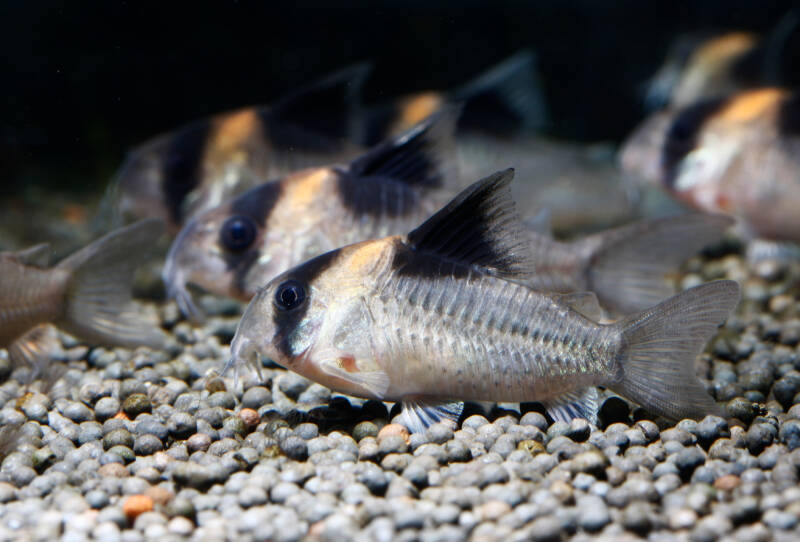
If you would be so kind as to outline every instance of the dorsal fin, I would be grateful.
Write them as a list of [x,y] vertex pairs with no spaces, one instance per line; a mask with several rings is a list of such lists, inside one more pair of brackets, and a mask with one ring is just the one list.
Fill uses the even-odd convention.
[[369,182],[389,180],[410,186],[424,188],[443,188],[447,182],[458,182],[454,170],[455,158],[454,135],[455,125],[461,109],[454,107],[446,107],[408,130],[375,146],[365,154],[351,162],[347,170],[350,177]]
[[598,322],[602,320],[604,314],[597,297],[593,292],[574,292],[565,294],[552,294],[552,298],[559,303],[567,306],[594,322]]
[[448,204],[407,236],[407,242],[412,250],[435,255],[447,261],[481,268],[493,274],[507,278],[523,279],[529,276],[532,268],[521,221],[516,211],[509,186],[514,174],[514,169],[507,169],[493,174],[473,184],[461,192]]
[[51,249],[49,243],[41,243],[23,250],[18,251],[13,254],[14,258],[19,262],[25,265],[41,268],[48,268],[50,261]]
[[360,105],[362,87],[370,70],[369,63],[359,63],[343,69],[315,82],[303,87],[272,104],[268,116],[271,131],[280,134],[291,134],[295,132],[312,134],[335,140],[351,139],[354,134],[354,124],[357,119],[357,109]]
[[528,50],[522,50],[482,73],[472,80],[451,92],[449,98],[464,105],[464,113],[459,121],[459,128],[466,128],[488,131],[503,136],[507,136],[514,132],[538,130],[546,126],[547,118],[545,102],[536,71],[534,52]]

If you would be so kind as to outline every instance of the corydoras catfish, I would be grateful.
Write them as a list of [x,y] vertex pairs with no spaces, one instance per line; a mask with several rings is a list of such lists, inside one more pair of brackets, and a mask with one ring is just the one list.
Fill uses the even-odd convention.
[[166,220],[172,230],[177,230],[188,215],[211,207],[261,182],[303,167],[327,163],[357,154],[360,148],[344,140],[352,131],[351,124],[355,118],[359,92],[367,73],[367,66],[357,65],[332,75],[314,84],[309,85],[268,106],[253,106],[198,120],[146,142],[131,151],[113,181],[110,196],[112,205],[118,206],[118,213],[139,218],[156,217]]
[[636,130],[623,147],[620,157],[622,166],[631,176],[661,187],[683,203],[700,210],[728,214],[738,219],[741,232],[748,236],[776,240],[800,241],[800,216],[796,211],[800,202],[800,95],[772,87],[700,102],[689,107],[657,113]]
[[[410,130],[379,145],[347,166],[308,169],[260,186],[189,221],[171,247],[164,272],[165,284],[187,314],[195,314],[185,284],[193,283],[213,293],[248,301],[259,287],[275,275],[314,256],[346,244],[375,237],[405,232],[426,218],[443,203],[452,182],[452,133],[455,111],[441,111]],[[535,288],[552,292],[595,291],[605,308],[621,314],[641,310],[674,293],[674,282],[669,279],[679,264],[720,238],[730,219],[698,214],[652,221],[642,221],[563,244],[530,228],[526,231],[536,267],[529,284]]]
[[561,233],[594,230],[624,223],[634,218],[637,204],[636,194],[621,182],[619,170],[614,163],[613,148],[608,144],[582,145],[546,138],[543,133],[548,124],[545,99],[537,73],[535,55],[530,51],[520,51],[450,91],[424,91],[384,104],[365,108],[360,125],[362,132],[354,137],[367,144],[382,140],[423,119],[450,103],[458,103],[462,111],[456,127],[456,158],[461,181],[460,188],[489,173],[512,165],[517,170],[517,181],[513,188],[515,198],[524,215],[532,215],[547,208],[554,229]]
[[199,214],[187,223],[171,246],[163,274],[170,295],[176,298],[184,313],[197,314],[186,288],[188,282],[214,293],[247,300],[271,277],[307,259],[342,245],[375,237],[403,232],[429,215],[456,191],[447,186],[456,176],[451,170],[452,136],[457,110],[445,109],[404,133],[376,146],[348,164],[304,169],[277,180],[264,183],[217,207]]
[[44,342],[53,340],[40,326],[51,323],[82,340],[94,344],[133,347],[142,345],[156,347],[163,346],[165,337],[159,329],[148,324],[131,301],[131,290],[135,269],[163,231],[163,223],[152,218],[117,230],[97,240],[50,268],[46,267],[48,245],[38,245],[24,251],[0,253],[0,347],[8,348],[11,355],[21,361],[38,362],[50,352]]
[[530,260],[509,187],[513,172],[507,169],[473,184],[411,233],[358,243],[323,254],[278,276],[261,289],[248,306],[235,333],[229,367],[255,361],[260,354],[293,371],[340,392],[375,399],[402,402],[404,422],[415,432],[442,418],[458,418],[463,400],[520,402],[541,401],[555,420],[583,417],[595,422],[598,404],[596,386],[604,386],[667,418],[700,417],[721,411],[695,375],[695,357],[738,303],[740,289],[734,281],[719,281],[695,287],[642,312],[606,326],[593,321],[572,306],[586,307],[589,294],[561,296],[539,293],[524,284],[531,274]]

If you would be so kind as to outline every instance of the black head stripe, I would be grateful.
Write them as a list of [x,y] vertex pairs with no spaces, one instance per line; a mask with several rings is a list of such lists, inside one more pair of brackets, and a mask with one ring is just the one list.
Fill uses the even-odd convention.
[[786,100],[781,104],[779,112],[779,127],[780,133],[784,135],[797,137],[800,133],[800,92],[795,92]]
[[[301,305],[293,310],[273,310],[273,320],[278,330],[277,343],[279,349],[286,357],[290,358],[298,354],[293,351],[293,335],[305,317],[311,302],[311,286],[314,282],[324,271],[332,266],[336,259],[339,251],[335,250],[314,258],[296,268],[283,280],[276,285],[277,289],[287,281],[293,281],[303,286],[305,295],[309,298]],[[273,296],[277,293],[273,291],[268,294]]]
[[162,189],[171,220],[179,224],[183,222],[184,203],[187,195],[200,184],[201,165],[211,130],[211,124],[209,120],[201,120],[181,129],[169,138],[169,143],[162,160]]
[[667,173],[667,185],[670,186],[674,183],[677,172],[677,167],[684,157],[696,147],[701,130],[708,120],[724,108],[729,103],[727,99],[717,98],[700,102],[682,109],[675,117],[668,130],[661,156],[662,166]]

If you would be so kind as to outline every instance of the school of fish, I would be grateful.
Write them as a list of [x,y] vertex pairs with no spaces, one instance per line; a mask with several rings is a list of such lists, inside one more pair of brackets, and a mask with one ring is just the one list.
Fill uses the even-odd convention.
[[[0,343],[14,362],[40,368],[56,355],[54,327],[92,345],[164,348],[167,337],[131,298],[134,273],[148,251],[167,237],[171,243],[161,271],[166,293],[190,320],[204,317],[193,299],[193,288],[248,303],[234,335],[227,367],[234,374],[264,358],[343,394],[401,403],[401,421],[414,432],[442,420],[458,421],[466,401],[540,402],[553,420],[598,419],[598,387],[606,388],[672,421],[722,413],[695,373],[694,360],[739,303],[738,283],[718,280],[678,293],[680,265],[726,236],[800,242],[800,98],[773,76],[783,34],[761,37],[742,32],[682,40],[652,78],[645,102],[651,113],[620,148],[569,144],[542,136],[548,121],[531,51],[521,51],[451,90],[422,90],[376,104],[364,104],[360,94],[370,66],[357,64],[316,81],[270,104],[248,107],[191,122],[133,148],[110,185],[104,206],[109,233],[51,267],[47,245],[0,254]],[[672,201],[649,208],[646,199],[655,193]]]

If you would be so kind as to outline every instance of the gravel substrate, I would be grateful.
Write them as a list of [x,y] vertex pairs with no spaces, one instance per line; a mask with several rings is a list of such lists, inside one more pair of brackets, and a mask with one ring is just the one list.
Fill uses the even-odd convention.
[[181,320],[174,304],[152,304],[175,341],[170,351],[89,349],[64,335],[64,361],[53,363],[66,371],[47,371],[48,380],[30,382],[25,369],[12,370],[3,351],[0,355],[0,540],[199,540],[246,540],[481,541],[625,540],[758,541],[800,539],[800,304],[797,293],[800,264],[762,261],[749,266],[738,252],[689,261],[682,283],[686,287],[710,279],[733,278],[743,285],[743,303],[698,360],[697,370],[731,417],[666,423],[614,396],[606,395],[597,428],[582,421],[549,423],[538,404],[483,406],[470,404],[457,430],[440,423],[415,436],[390,421],[397,411],[382,403],[345,397],[269,364],[259,374],[246,374],[235,391],[231,379],[217,376],[229,354],[228,345],[237,321],[235,303],[202,299],[212,316],[200,327]]

